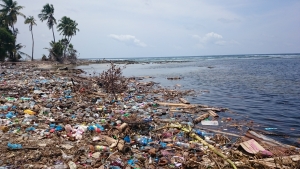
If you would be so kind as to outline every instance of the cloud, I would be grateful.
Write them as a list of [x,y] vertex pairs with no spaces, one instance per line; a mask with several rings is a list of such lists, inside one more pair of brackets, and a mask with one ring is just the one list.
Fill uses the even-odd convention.
[[223,38],[223,36],[213,32],[211,32],[206,34],[202,37],[198,35],[193,35],[194,38],[198,39],[201,44],[206,44],[211,43],[219,45],[224,45],[224,42],[226,41],[222,40]]
[[135,36],[131,35],[121,35],[111,34],[107,36],[109,36],[109,37],[118,41],[123,42],[127,44],[133,44],[137,46],[144,47],[148,46],[143,42],[136,38]]

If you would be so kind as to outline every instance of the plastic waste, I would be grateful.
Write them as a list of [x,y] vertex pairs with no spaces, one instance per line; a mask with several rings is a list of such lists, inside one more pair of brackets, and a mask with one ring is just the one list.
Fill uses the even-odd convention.
[[36,129],[34,127],[29,127],[25,130],[26,132],[33,131]]
[[25,115],[26,114],[33,115],[37,114],[35,112],[29,109],[28,109],[24,110]]
[[110,148],[106,146],[96,145],[95,147],[95,151],[106,151],[106,152],[110,151]]
[[212,133],[207,132],[203,130],[195,130],[194,128],[193,132],[194,132],[198,135],[202,137],[206,137],[204,136],[211,137],[215,135]]
[[7,144],[8,148],[13,149],[21,149],[22,147],[22,145],[20,144],[13,144],[9,143]]
[[0,105],[0,110],[7,110],[9,107],[6,105],[2,105],[1,107]]
[[129,136],[128,135],[124,137],[124,141],[128,143],[130,143],[130,141],[131,141]]
[[179,142],[175,142],[175,145],[179,147],[186,148],[190,148],[190,144],[188,143]]
[[153,141],[152,140],[150,137],[142,136],[135,136],[135,140],[140,144],[144,146],[145,146],[149,143]]
[[31,98],[27,97],[21,97],[20,99],[24,101],[31,100]]
[[279,128],[265,128],[265,130],[277,130]]
[[202,120],[201,123],[203,125],[219,125],[218,122],[219,121],[214,121]]
[[132,166],[136,165],[134,164],[139,160],[133,159],[131,159],[127,161],[128,164]]
[[6,118],[10,119],[14,117],[16,117],[14,113],[13,112],[9,112],[6,114]]

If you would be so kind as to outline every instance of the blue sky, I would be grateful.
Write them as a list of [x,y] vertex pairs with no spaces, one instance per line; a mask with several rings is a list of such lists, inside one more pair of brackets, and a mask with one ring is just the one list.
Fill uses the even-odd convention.
[[[49,42],[53,40],[52,33],[47,27],[45,22],[42,23],[37,17],[43,6],[47,3],[53,4],[55,9],[54,17],[58,20],[64,16],[67,16],[77,21],[80,30],[71,42],[80,54],[80,58],[107,58],[140,57],[181,56],[219,55],[238,54],[279,53],[300,53],[300,1],[296,0],[225,0],[213,0],[211,1],[191,0],[89,0],[85,1],[79,0],[68,1],[56,0],[47,1],[41,0],[16,0],[20,5],[26,7],[21,11],[27,16],[33,15],[37,21],[37,26],[33,27],[35,42],[35,58],[41,58],[43,54],[48,55],[48,51],[43,48],[49,47]],[[31,54],[31,35],[29,31],[28,25],[24,25],[24,19],[19,17],[16,26],[19,29],[18,42],[27,45],[23,52]],[[56,39],[61,39],[59,32],[55,32]]]

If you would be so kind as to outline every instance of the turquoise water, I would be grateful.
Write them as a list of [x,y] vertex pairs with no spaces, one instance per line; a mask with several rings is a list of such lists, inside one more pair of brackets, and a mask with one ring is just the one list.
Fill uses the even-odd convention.
[[[153,62],[156,61],[168,61],[172,60],[179,61],[189,61],[191,62],[156,64],[154,63],[148,64],[139,64],[127,65],[124,71],[124,76],[154,76],[153,81],[162,83],[160,84],[172,88],[177,84],[180,84],[182,89],[193,89],[199,93],[197,96],[189,97],[190,102],[200,104],[229,108],[233,113],[228,114],[223,114],[224,117],[230,117],[240,125],[253,122],[253,128],[261,130],[265,130],[265,128],[277,128],[271,131],[271,132],[279,136],[272,136],[276,139],[299,147],[300,143],[300,54],[268,54],[263,55],[237,55],[186,57],[137,58],[125,58],[129,60]],[[97,74],[108,68],[106,64],[100,65],[81,66],[78,67],[92,74]],[[167,80],[166,77],[180,76],[182,79],[174,81]],[[208,89],[209,92],[200,92]],[[230,130],[230,125],[226,127]]]

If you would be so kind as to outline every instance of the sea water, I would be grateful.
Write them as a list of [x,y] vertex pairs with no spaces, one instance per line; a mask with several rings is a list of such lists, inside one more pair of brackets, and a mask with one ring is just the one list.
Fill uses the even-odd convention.
[[[123,72],[125,76],[153,76],[152,81],[158,82],[163,86],[175,88],[176,84],[180,84],[182,89],[194,89],[199,95],[188,98],[191,103],[202,104],[219,107],[224,107],[228,108],[234,113],[221,115],[230,117],[235,121],[255,122],[253,128],[266,131],[271,128],[273,133],[279,136],[273,136],[277,140],[300,147],[300,54],[266,54],[262,55],[231,55],[209,56],[199,56],[191,57],[187,56],[177,57],[131,58],[124,58],[122,59],[146,62],[150,64],[135,64],[127,65]],[[78,67],[88,72],[86,73],[97,75],[110,66],[106,64],[92,64]],[[166,78],[176,76],[182,79],[170,81]],[[183,61],[181,62],[156,63],[158,61]]]

